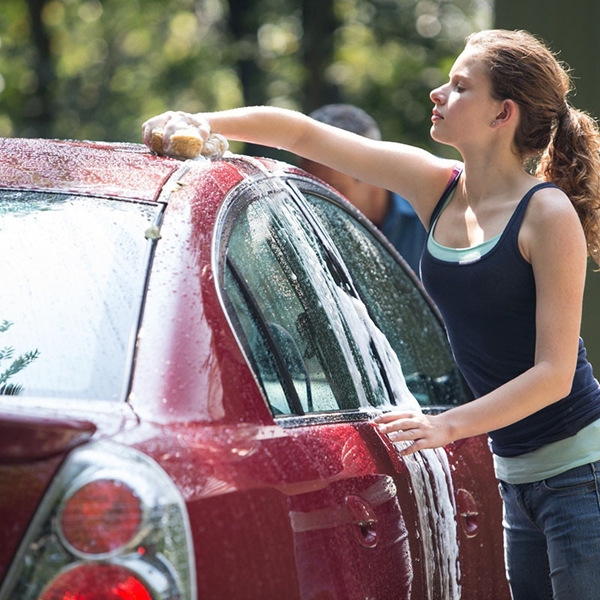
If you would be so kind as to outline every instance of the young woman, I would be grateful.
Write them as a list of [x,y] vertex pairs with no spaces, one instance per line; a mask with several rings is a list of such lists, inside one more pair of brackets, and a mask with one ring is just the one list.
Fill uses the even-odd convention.
[[[144,140],[150,145],[153,130],[161,131],[164,145],[180,127],[193,125],[205,140],[211,130],[232,139],[279,147],[395,192],[409,200],[429,232],[421,264],[422,281],[444,316],[455,357],[477,400],[435,416],[396,411],[378,418],[379,428],[393,440],[409,442],[406,453],[445,445],[455,440],[488,432],[503,498],[507,569],[514,600],[597,599],[600,588],[600,392],[579,336],[587,256],[600,262],[600,137],[594,120],[568,105],[569,77],[550,51],[529,33],[494,30],[472,34],[451,70],[448,83],[432,91],[432,139],[457,148],[464,162],[445,160],[409,145],[371,140],[319,122],[292,111],[268,107],[243,108],[201,115],[167,112],[143,124]],[[538,158],[534,174],[526,166]]]

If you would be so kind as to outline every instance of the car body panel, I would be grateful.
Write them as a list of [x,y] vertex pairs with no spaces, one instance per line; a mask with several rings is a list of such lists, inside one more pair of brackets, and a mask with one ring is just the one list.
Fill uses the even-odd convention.
[[[130,401],[137,414],[152,421],[195,420],[226,420],[230,422],[256,421],[268,423],[271,419],[268,409],[257,393],[256,384],[230,328],[226,324],[216,290],[211,265],[212,231],[214,215],[222,197],[223,185],[215,176],[204,179],[195,171],[196,182],[190,172],[178,180],[170,196],[161,231],[160,244],[155,253],[152,273],[149,282],[136,362],[136,376],[132,385]],[[216,170],[231,187],[243,177],[230,165],[223,163]],[[248,394],[235,403],[222,403],[225,397]],[[208,162],[193,166],[200,171],[209,166]],[[177,364],[170,362],[164,357],[176,357]],[[164,322],[171,324],[165,332]]]
[[4,439],[0,450],[0,461],[4,462],[35,461],[54,456],[67,451],[83,443],[91,438],[96,430],[96,426],[88,421],[79,421],[63,419],[54,419],[42,418],[32,415],[13,415],[5,413],[1,415],[0,426],[0,438]]

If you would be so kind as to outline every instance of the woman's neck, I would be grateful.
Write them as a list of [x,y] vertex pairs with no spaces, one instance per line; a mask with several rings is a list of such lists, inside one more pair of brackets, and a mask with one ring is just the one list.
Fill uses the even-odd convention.
[[464,157],[464,171],[459,182],[459,187],[462,197],[469,205],[474,206],[485,200],[504,196],[513,197],[524,189],[528,189],[535,182],[534,178],[525,171],[520,159],[511,152],[509,156],[502,158],[496,155],[490,156],[484,154],[474,155],[469,161],[469,157]]

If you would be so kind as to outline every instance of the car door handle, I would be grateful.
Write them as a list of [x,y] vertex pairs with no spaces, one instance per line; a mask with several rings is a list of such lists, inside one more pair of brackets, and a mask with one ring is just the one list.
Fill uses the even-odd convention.
[[461,526],[467,537],[474,537],[478,534],[479,528],[479,510],[478,505],[473,495],[465,489],[458,489],[456,493],[457,513]]
[[348,495],[345,500],[345,504],[348,511],[353,529],[358,542],[363,546],[369,548],[376,547],[378,540],[377,520],[375,512],[368,502],[358,495]]

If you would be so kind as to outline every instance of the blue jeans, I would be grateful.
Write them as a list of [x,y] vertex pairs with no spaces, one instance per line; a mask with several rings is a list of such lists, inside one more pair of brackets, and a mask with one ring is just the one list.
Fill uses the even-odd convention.
[[514,600],[598,600],[600,596],[600,461],[578,467],[551,478],[533,483],[512,485],[501,481],[500,488],[504,504],[504,515],[505,557],[509,582]]

